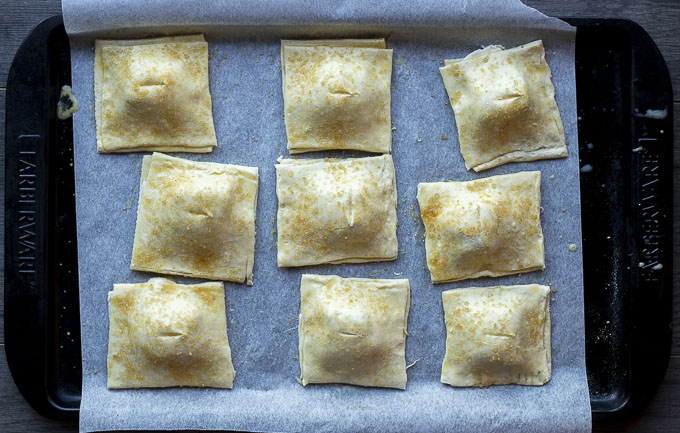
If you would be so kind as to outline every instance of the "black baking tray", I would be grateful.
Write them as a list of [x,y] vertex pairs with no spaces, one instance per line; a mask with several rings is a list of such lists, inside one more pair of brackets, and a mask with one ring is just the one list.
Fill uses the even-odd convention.
[[[670,356],[672,321],[672,174],[672,93],[669,75],[661,54],[647,33],[637,24],[629,20],[565,18],[577,29],[576,44],[576,72],[581,183],[587,371],[593,419],[596,424],[626,419],[639,413],[655,392],[664,375]],[[5,163],[5,322],[6,354],[10,371],[21,393],[37,412],[52,419],[77,419],[81,393],[81,364],[73,155],[72,120],[56,120],[56,107],[62,85],[70,85],[70,48],[60,15],[40,23],[20,46],[11,67],[7,81]]]

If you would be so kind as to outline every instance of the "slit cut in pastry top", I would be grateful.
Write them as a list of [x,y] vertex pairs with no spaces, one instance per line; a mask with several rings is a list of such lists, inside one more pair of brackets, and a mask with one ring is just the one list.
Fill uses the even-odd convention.
[[221,282],[212,282],[190,285],[177,284],[171,280],[163,278],[152,278],[147,283],[115,284],[109,295],[109,339],[107,369],[107,388],[150,388],[182,386],[232,388],[235,375],[227,333],[224,288]]
[[279,267],[314,265],[324,263],[355,263],[394,260],[398,255],[396,203],[396,186],[393,162],[390,154],[374,157],[339,159],[320,159],[306,160],[280,159],[276,167],[278,207],[277,219],[278,247],[277,259]]
[[131,269],[135,270],[229,281],[252,283],[255,237],[255,224],[258,187],[258,168],[206,162],[191,161],[158,153],[143,158],[136,228],[132,252]]
[[425,230],[425,243],[427,263],[433,283],[442,283],[486,276],[494,277],[540,270],[545,267],[543,237],[540,219],[540,194],[541,172],[535,171],[496,176],[464,182],[419,183],[417,197]]
[[502,384],[543,385],[551,379],[551,334],[549,303],[550,287],[534,284],[528,285],[454,289],[443,292],[442,297],[447,334],[445,355],[442,367],[441,382],[457,387],[498,385]]
[[299,354],[301,373],[300,383],[304,386],[314,383],[342,383],[366,386],[405,389],[407,380],[405,357],[405,345],[410,299],[410,288],[408,279],[380,279],[342,278],[332,275],[315,275],[303,274],[301,280],[301,306],[299,322]]
[[391,94],[390,85],[392,69],[392,49],[385,49],[385,39],[358,40],[354,39],[339,40],[281,41],[281,56],[285,122],[290,154],[329,149],[352,149],[389,154],[391,148],[391,121],[390,106]]
[[529,161],[567,156],[566,142],[560,113],[555,100],[555,93],[541,40],[507,50],[495,45],[476,51],[461,59],[446,60],[440,71],[454,112],[461,152],[465,161],[466,168],[481,171],[510,162]]
[[97,145],[99,153],[151,151],[209,153],[217,143],[213,120],[208,73],[208,45],[202,34],[136,40],[95,40],[95,109]]

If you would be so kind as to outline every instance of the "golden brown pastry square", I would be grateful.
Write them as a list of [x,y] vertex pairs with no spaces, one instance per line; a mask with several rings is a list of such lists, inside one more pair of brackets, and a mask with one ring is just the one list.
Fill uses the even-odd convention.
[[355,263],[394,260],[398,255],[396,203],[396,187],[393,162],[390,154],[375,157],[342,159],[314,159],[306,160],[280,159],[276,167],[278,207],[277,219],[278,241],[278,267],[311,265],[325,263]]
[[490,46],[472,53],[463,59],[447,60],[440,70],[455,116],[461,150],[467,169],[484,170],[510,162],[529,161],[567,156],[566,142],[561,117],[555,100],[550,71],[541,40],[507,50],[499,46]]
[[235,375],[227,333],[224,288],[222,283],[214,282],[190,285],[183,285],[164,278],[152,278],[147,283],[127,284],[115,284],[113,291],[109,292],[109,340],[107,368],[107,388],[149,388],[183,386],[227,388],[231,389]]
[[470,386],[484,386],[504,384],[543,385],[551,379],[551,335],[549,303],[549,287],[535,284],[529,285],[455,289],[442,292],[442,298],[447,332],[446,352],[442,367],[441,382],[457,387]]
[[252,283],[252,273],[254,258],[256,208],[258,188],[258,168],[205,162],[191,161],[158,153],[144,157],[143,161],[137,219],[131,262],[131,269],[135,270],[230,281]]
[[465,182],[450,182],[422,183],[418,185],[418,198],[421,216],[425,227],[427,264],[434,284],[488,276],[493,277],[539,270],[545,268],[543,236],[540,219],[540,172],[535,171],[496,176]]
[[389,153],[391,149],[390,81],[392,70],[392,49],[385,49],[384,39],[366,40],[339,40],[293,41],[285,40],[281,41],[282,73],[285,119],[289,150],[291,154],[326,149],[352,149],[383,153]]
[[410,298],[410,287],[407,279],[370,279],[304,274],[301,279],[301,308],[299,322],[299,353],[301,373],[300,383],[304,386],[311,383],[343,383],[364,386],[405,389],[407,380],[405,360],[405,346]]
[[160,151],[171,152],[210,152],[217,144],[213,120],[208,75],[208,45],[202,34],[137,40],[96,40],[95,45],[95,114],[97,129],[97,145],[99,153],[116,152]]

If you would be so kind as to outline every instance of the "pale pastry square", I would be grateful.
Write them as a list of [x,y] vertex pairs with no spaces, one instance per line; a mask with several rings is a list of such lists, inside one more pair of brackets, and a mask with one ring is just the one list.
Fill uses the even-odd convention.
[[543,385],[551,379],[551,333],[549,303],[549,287],[535,284],[526,285],[455,289],[442,292],[442,298],[447,334],[445,355],[442,366],[441,382],[457,387],[476,386],[481,387],[500,384]]
[[447,60],[440,70],[455,116],[461,152],[467,169],[484,170],[510,162],[514,162],[567,157],[567,148],[562,121],[555,99],[555,92],[551,79],[551,71],[546,61],[542,41],[539,40],[516,48],[504,49],[500,46],[491,46],[475,51],[461,59]]
[[95,40],[94,86],[97,145],[99,153],[151,151],[180,152],[210,152],[217,143],[213,121],[211,97],[209,89],[208,45],[202,34],[137,40]]
[[544,244],[540,218],[540,194],[541,172],[534,171],[502,175],[464,182],[419,183],[417,197],[425,230],[426,259],[433,283],[442,283],[487,276],[494,277],[545,269]]
[[299,336],[300,382],[303,386],[315,383],[341,383],[372,387],[384,387],[405,389],[407,381],[405,357],[405,347],[410,299],[410,287],[408,279],[379,279],[347,278],[331,275],[315,275],[303,274],[301,280],[301,306],[298,331]]
[[390,108],[391,98],[392,50],[386,49],[384,39],[359,40],[347,39],[343,40],[281,41],[281,56],[285,122],[290,154],[327,149],[353,149],[379,153],[390,153],[392,128]]
[[109,306],[109,338],[107,368],[107,388],[150,388],[184,386],[199,387],[232,388],[235,375],[227,333],[224,290],[223,283],[213,282],[190,285],[177,284],[173,281],[163,278],[152,278],[147,283],[125,284],[115,284],[113,290],[108,294]]
[[375,157],[339,159],[310,159],[306,160],[280,159],[276,167],[276,189],[278,200],[277,227],[278,235],[277,248],[278,267],[301,266],[328,263],[355,263],[393,260],[398,256],[396,201],[396,187],[393,161],[389,154]]
[[258,168],[206,162],[197,162],[155,153],[143,158],[136,228],[133,245],[131,269],[136,270],[220,280],[252,283],[254,255],[256,207],[258,190]]

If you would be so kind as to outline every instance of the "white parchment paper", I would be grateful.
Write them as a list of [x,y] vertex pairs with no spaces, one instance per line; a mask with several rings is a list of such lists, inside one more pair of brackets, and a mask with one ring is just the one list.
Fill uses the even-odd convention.
[[[425,2],[272,0],[241,2],[234,0],[202,1],[63,0],[64,20],[71,39],[73,88],[81,108],[74,116],[74,130],[83,370],[83,391],[80,416],[80,431],[140,429],[213,429],[259,431],[457,431],[590,432],[590,410],[584,359],[583,296],[573,28],[516,2],[430,0]],[[93,39],[99,37],[140,37],[201,31],[206,34],[210,50],[210,82],[218,147],[210,154],[175,154],[189,159],[256,166],[260,169],[254,286],[226,283],[228,332],[236,374],[233,390],[184,389],[106,390],[106,367],[108,320],[107,294],[115,283],[142,282],[155,275],[129,270],[143,154],[96,154],[93,77]],[[275,160],[287,154],[282,101],[279,40],[283,37],[385,37],[394,54],[392,85],[393,155],[397,173],[400,256],[392,262],[278,269],[276,265],[276,228]],[[453,114],[438,69],[446,58],[460,58],[483,45],[500,44],[510,47],[543,38],[568,142],[569,158],[507,165],[480,173],[466,172],[459,148]],[[542,171],[542,220],[546,250],[546,270],[515,276],[432,285],[426,266],[422,224],[416,199],[417,183],[446,180],[467,180],[499,174],[538,169]],[[300,276],[302,272],[378,278],[409,278],[412,291],[407,348],[408,378],[406,391],[335,385],[300,386],[295,379],[299,374],[297,327]],[[548,284],[556,289],[551,304],[552,334],[552,380],[543,387],[505,386],[454,389],[439,382],[446,340],[440,292],[449,288],[522,283]],[[362,156],[357,152],[323,152],[299,157]]]

